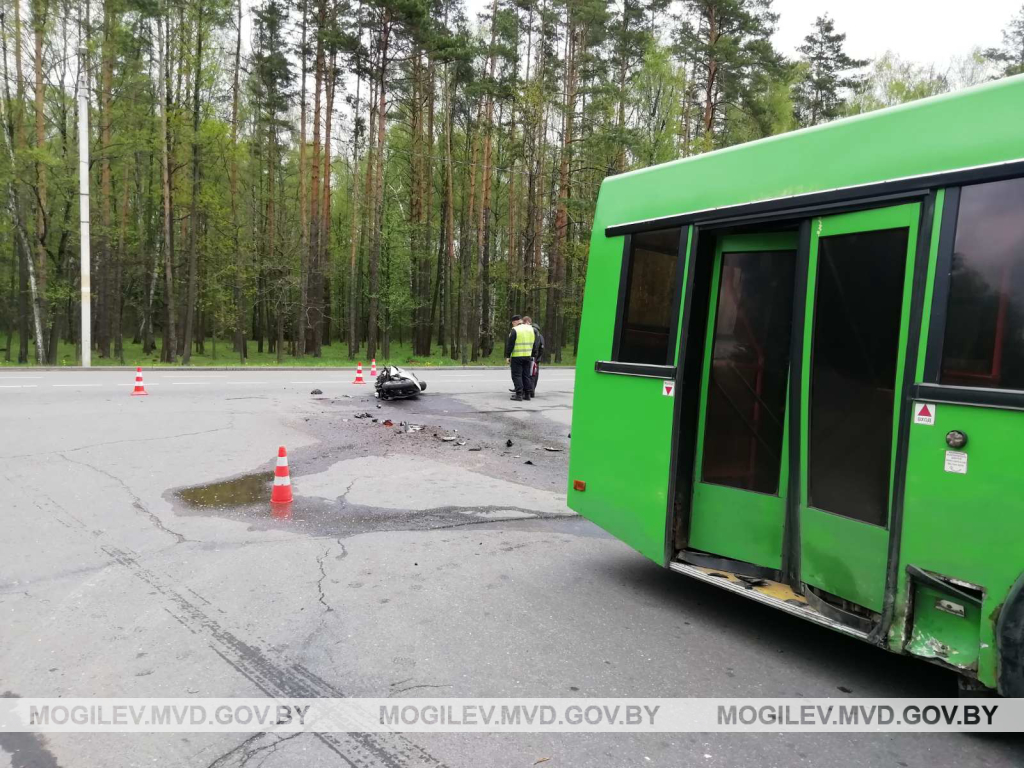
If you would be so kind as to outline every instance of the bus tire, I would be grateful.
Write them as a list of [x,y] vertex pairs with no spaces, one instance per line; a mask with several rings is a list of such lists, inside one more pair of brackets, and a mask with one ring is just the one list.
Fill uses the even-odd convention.
[[996,636],[998,656],[998,690],[1004,697],[1024,697],[1024,574],[1017,581],[1011,590],[999,613],[996,630]]

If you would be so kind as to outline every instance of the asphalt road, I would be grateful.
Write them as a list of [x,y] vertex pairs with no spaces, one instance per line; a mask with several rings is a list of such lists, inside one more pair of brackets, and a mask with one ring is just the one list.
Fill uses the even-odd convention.
[[[536,401],[510,403],[503,371],[429,370],[424,397],[377,406],[364,387],[340,371],[146,371],[147,398],[133,398],[131,372],[0,370],[0,458],[4,464],[0,549],[0,695],[166,697],[339,696],[701,696],[859,697],[955,695],[952,677],[932,666],[892,655],[660,569],[564,507],[573,372],[545,368]],[[1019,739],[957,735],[723,734],[666,735],[559,734],[253,737],[243,734],[0,735],[0,768],[79,766],[454,766],[574,766],[889,766],[916,768],[1021,766],[1024,752]],[[281,444],[288,448],[296,499],[288,517],[274,517],[262,495]]]

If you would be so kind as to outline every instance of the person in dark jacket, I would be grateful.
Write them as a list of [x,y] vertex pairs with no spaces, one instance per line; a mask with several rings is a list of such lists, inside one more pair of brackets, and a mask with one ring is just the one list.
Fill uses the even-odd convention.
[[[536,388],[539,375],[539,363],[544,353],[545,343],[539,326],[535,325],[529,316],[522,316],[521,323],[532,326],[535,336],[535,340],[533,350],[533,362],[531,368],[530,377],[533,387],[531,394],[531,398],[536,396]],[[510,389],[509,392],[515,392],[515,389]]]
[[533,390],[531,396],[535,396],[539,374],[539,364],[544,354],[544,338],[539,327],[535,324],[529,316],[523,316],[523,322],[532,326],[535,334],[535,342],[533,352],[533,362],[531,378],[532,378]]
[[535,334],[531,325],[524,323],[518,314],[512,317],[512,327],[505,346],[505,353],[506,361],[510,366],[512,379],[514,387],[514,393],[510,399],[519,401],[532,399],[533,387],[531,373],[535,343]]

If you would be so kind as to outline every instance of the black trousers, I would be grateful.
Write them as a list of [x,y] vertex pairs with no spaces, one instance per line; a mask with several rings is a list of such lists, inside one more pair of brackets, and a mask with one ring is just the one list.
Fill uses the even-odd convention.
[[511,357],[510,364],[512,381],[517,395],[524,396],[522,395],[532,396],[534,388],[531,372],[533,360],[531,357]]

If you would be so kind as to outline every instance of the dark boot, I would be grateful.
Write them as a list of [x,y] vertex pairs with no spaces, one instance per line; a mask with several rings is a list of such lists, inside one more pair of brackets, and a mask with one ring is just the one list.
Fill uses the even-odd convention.
[[516,393],[510,397],[510,400],[515,401],[522,401],[524,400],[523,396],[518,393]]

